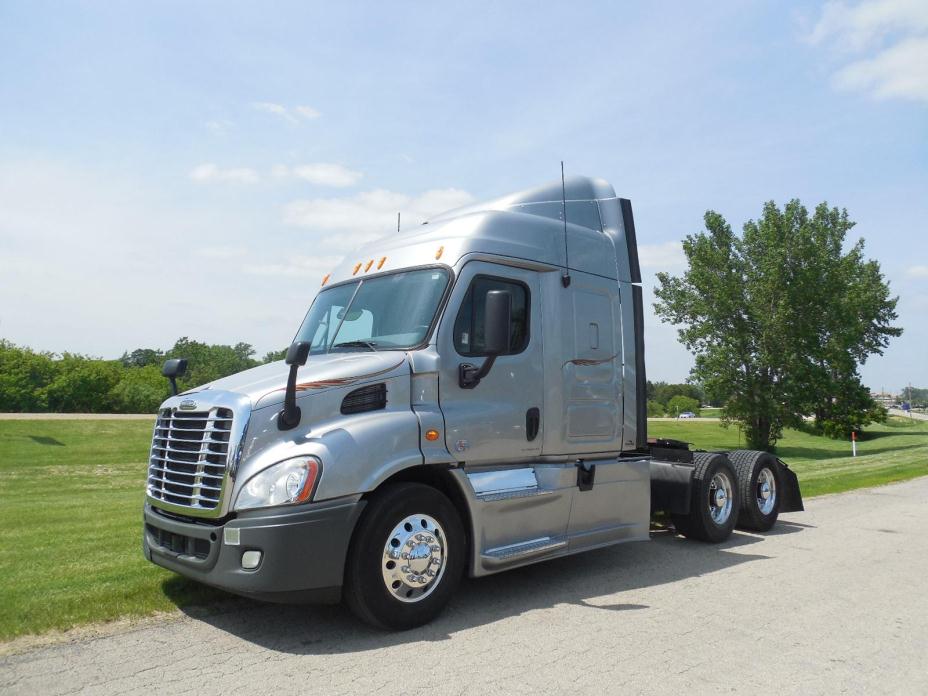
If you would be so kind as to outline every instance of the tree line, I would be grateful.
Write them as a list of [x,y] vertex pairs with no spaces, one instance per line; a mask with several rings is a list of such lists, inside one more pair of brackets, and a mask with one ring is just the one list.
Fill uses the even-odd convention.
[[143,348],[124,353],[120,359],[108,360],[67,352],[60,354],[37,351],[0,339],[0,412],[152,413],[169,395],[169,384],[161,374],[161,366],[167,358],[183,357],[189,360],[188,373],[178,381],[179,390],[185,390],[264,363],[281,359],[285,350],[268,353],[260,360],[255,358],[255,350],[250,344],[241,342],[234,345],[212,345],[182,337],[167,351]]

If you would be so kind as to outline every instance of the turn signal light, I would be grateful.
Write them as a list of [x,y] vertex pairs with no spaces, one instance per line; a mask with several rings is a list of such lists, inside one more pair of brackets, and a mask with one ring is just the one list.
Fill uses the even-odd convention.
[[437,441],[439,437],[439,431],[432,429],[426,431],[425,435],[425,439],[432,442]]

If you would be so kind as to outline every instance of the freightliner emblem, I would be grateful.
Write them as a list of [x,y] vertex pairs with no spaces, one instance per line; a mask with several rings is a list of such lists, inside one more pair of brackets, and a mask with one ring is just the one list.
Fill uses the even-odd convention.
[[190,399],[186,399],[181,402],[179,406],[180,410],[190,411],[191,410],[195,410],[197,407],[197,402]]

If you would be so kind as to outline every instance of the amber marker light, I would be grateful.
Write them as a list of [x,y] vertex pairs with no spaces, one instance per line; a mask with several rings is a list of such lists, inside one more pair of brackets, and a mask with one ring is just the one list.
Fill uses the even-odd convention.
[[387,257],[382,257],[379,262],[376,269],[380,270],[383,266],[385,262],[387,259]]
[[435,259],[437,260],[441,258],[442,254],[443,254],[444,248],[443,246],[440,246],[437,251],[435,255]]
[[360,269],[362,264],[361,262],[358,262],[354,268],[353,273],[353,275],[356,275]]
[[437,441],[439,437],[439,431],[432,429],[426,431],[425,436],[425,440],[432,442]]
[[365,272],[368,272],[372,266],[374,262],[372,258],[371,260],[369,260],[365,267]]
[[331,274],[326,274],[323,279],[321,285],[324,286],[325,286],[329,279]]

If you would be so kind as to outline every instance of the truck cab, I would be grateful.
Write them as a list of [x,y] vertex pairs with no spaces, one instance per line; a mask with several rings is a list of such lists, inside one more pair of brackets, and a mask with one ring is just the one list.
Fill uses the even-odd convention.
[[269,601],[345,601],[362,619],[387,628],[409,628],[431,620],[450,598],[461,575],[480,576],[534,562],[618,543],[647,540],[653,510],[669,512],[685,535],[710,541],[724,540],[737,522],[758,529],[771,527],[780,511],[802,508],[796,478],[783,463],[767,453],[692,453],[684,443],[647,440],[642,299],[632,207],[601,179],[576,177],[440,215],[427,223],[364,246],[324,277],[284,362],[268,364],[174,395],[160,406],[153,437],[144,510],[143,552],[151,562],[228,591]]

